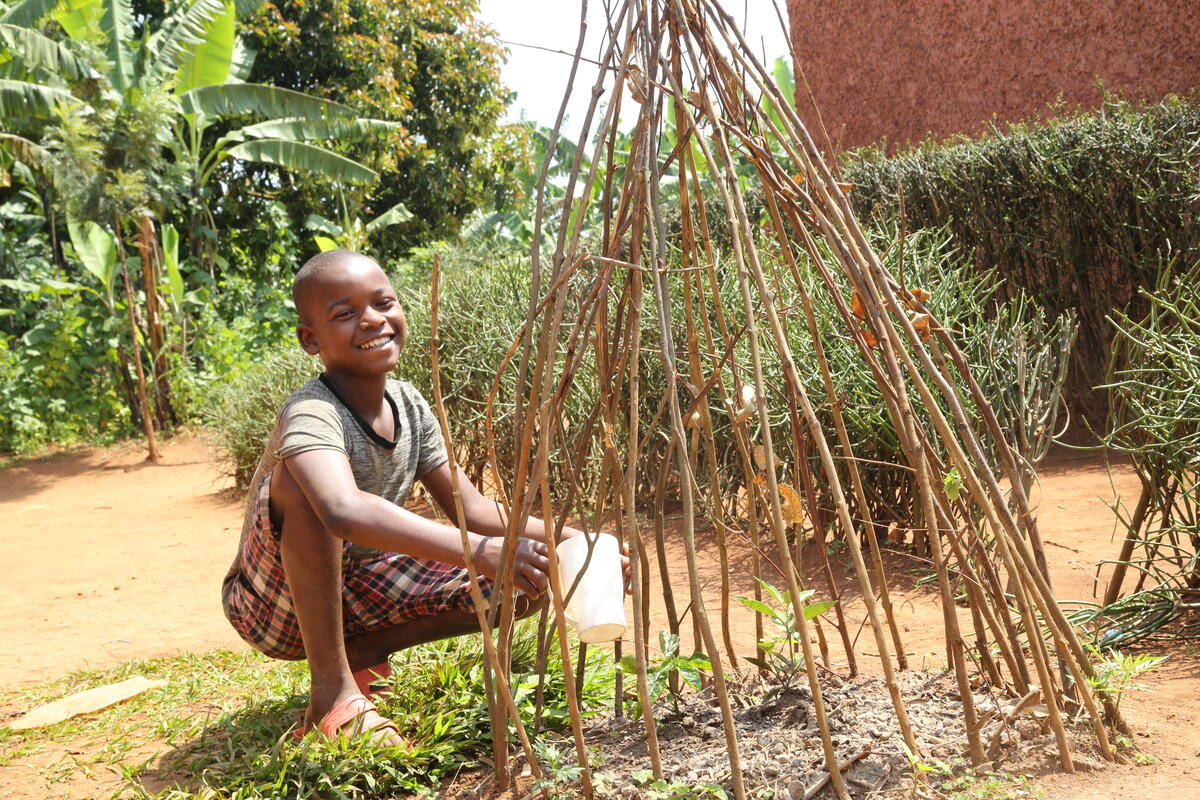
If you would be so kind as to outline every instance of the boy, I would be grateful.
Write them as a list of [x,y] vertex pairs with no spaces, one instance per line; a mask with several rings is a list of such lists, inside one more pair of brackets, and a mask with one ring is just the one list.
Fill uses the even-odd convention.
[[[224,582],[222,596],[226,616],[246,642],[275,659],[308,660],[313,686],[301,733],[315,727],[328,737],[369,731],[374,742],[393,746],[404,743],[393,722],[381,716],[367,697],[371,680],[389,674],[388,655],[411,645],[477,630],[454,508],[451,477],[438,421],[413,385],[387,378],[407,337],[406,318],[387,277],[372,259],[343,249],[315,255],[296,274],[292,295],[300,321],[296,333],[303,350],[321,358],[325,372],[302,386],[286,400],[251,483],[239,552]],[[497,505],[460,477],[463,510],[476,565],[486,594],[497,572],[506,519]],[[531,517],[517,546],[513,587],[527,596],[518,598],[518,612],[527,616],[548,584],[544,523]],[[420,480],[452,521],[447,525],[426,519],[402,507],[416,478]],[[580,533],[566,528],[564,538]]]

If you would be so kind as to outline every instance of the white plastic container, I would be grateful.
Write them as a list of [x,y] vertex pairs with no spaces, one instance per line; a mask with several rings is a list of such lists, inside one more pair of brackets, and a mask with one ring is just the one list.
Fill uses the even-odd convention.
[[[626,630],[624,607],[624,579],[617,539],[609,533],[583,533],[557,545],[560,581],[563,593],[568,593],[586,562],[586,569],[565,609],[568,621],[577,629],[580,641],[591,644],[619,639]],[[592,556],[588,561],[589,548]]]

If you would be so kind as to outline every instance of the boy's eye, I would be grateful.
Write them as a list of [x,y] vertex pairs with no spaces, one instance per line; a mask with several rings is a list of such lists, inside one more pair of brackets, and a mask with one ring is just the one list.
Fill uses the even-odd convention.
[[387,308],[394,304],[395,300],[391,298],[385,298],[380,300],[376,305],[381,308]]
[[335,314],[335,319],[347,319],[353,316],[353,311],[349,309],[345,309]]

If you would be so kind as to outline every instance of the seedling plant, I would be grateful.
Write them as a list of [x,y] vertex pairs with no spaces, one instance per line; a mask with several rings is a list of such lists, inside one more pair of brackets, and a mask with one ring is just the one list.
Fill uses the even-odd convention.
[[[779,631],[779,635],[764,638],[757,643],[760,656],[745,659],[774,678],[782,690],[789,688],[795,680],[803,674],[805,667],[799,644],[799,635],[790,591],[781,591],[770,583],[760,578],[755,578],[776,604],[771,605],[752,598],[740,597],[736,598],[746,607],[769,618]],[[803,590],[797,596],[797,603],[802,605],[802,612],[806,621],[813,620],[833,607],[837,601],[828,600],[808,603],[808,599],[814,595],[815,590]]]
[[[679,655],[680,640],[678,635],[660,630],[658,639],[662,657],[646,666],[650,703],[654,704],[666,694],[670,695],[673,713],[679,714],[683,688],[673,688],[670,680],[673,673],[677,673],[684,683],[697,692],[703,687],[702,672],[712,672],[711,660],[701,652],[695,652],[689,656]],[[620,662],[621,672],[636,676],[638,668],[634,655],[624,655]],[[640,701],[635,697],[629,704],[630,715],[635,719],[641,717],[643,712]]]

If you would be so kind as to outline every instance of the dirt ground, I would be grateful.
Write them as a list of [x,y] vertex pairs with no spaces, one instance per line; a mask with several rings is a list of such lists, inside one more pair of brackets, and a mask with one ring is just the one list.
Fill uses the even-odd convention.
[[[219,584],[237,543],[241,521],[240,499],[216,468],[201,437],[185,434],[165,444],[162,463],[149,466],[137,444],[60,455],[0,469],[0,563],[5,565],[7,591],[0,623],[0,687],[27,686],[82,667],[101,667],[134,658],[244,646],[225,622],[219,607]],[[1154,764],[1117,766],[1078,775],[1045,775],[1037,783],[1047,797],[1060,800],[1163,796],[1200,799],[1200,741],[1192,734],[1200,718],[1200,644],[1156,648],[1172,658],[1145,678],[1152,691],[1128,694],[1122,706],[1143,750],[1156,758]],[[1113,514],[1108,505],[1115,495],[1136,498],[1136,479],[1125,471],[1111,482],[1101,458],[1067,452],[1043,469],[1038,514],[1057,594],[1063,599],[1092,599],[1097,561],[1115,555]],[[923,566],[897,555],[888,561],[910,666],[937,670],[944,664],[940,607],[932,591],[912,588],[914,571]],[[697,545],[707,592],[717,587],[719,564],[712,534],[700,531]],[[754,632],[750,614],[736,604],[730,617],[735,654],[753,651]],[[853,579],[842,563],[834,562],[846,614],[856,628],[863,616]],[[730,552],[735,594],[750,595],[749,547],[735,543]],[[669,544],[667,554],[679,609],[688,606],[682,546]],[[864,671],[871,672],[877,649],[867,625],[853,647]],[[667,626],[661,599],[651,608],[652,628]],[[831,666],[844,665],[846,659],[831,631]],[[710,618],[719,618],[719,606],[709,603]]]

